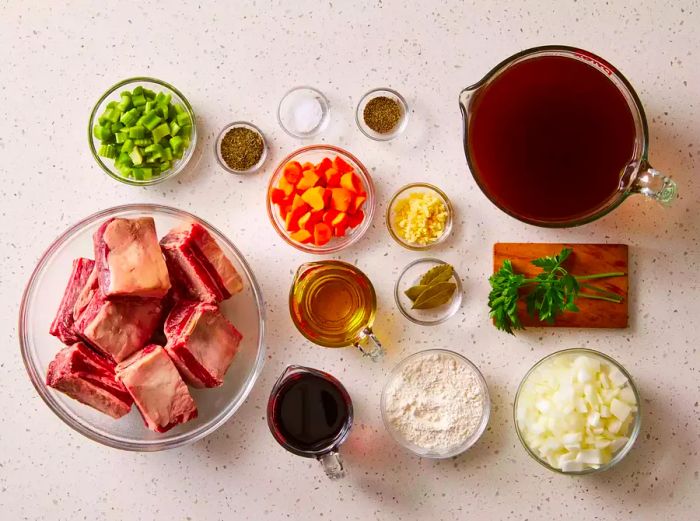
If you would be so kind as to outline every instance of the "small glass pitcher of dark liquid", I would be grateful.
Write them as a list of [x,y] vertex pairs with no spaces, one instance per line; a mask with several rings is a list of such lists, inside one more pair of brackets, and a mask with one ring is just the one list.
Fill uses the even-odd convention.
[[353,410],[351,398],[341,383],[328,373],[307,367],[292,365],[284,371],[273,387],[267,406],[267,419],[270,430],[277,442],[290,452],[303,457],[316,458],[322,465],[327,476],[332,479],[344,478],[345,472],[338,448],[348,437],[353,421]]

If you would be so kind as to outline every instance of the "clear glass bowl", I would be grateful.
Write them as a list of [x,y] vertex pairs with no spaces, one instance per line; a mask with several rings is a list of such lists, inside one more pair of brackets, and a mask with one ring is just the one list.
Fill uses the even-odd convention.
[[[363,134],[369,138],[378,141],[387,141],[393,139],[403,133],[407,126],[409,117],[408,105],[405,99],[397,91],[387,88],[378,88],[369,91],[361,98],[357,106],[355,116],[358,127]],[[373,99],[382,96],[389,98],[393,100],[401,107],[402,115],[399,121],[391,132],[385,133],[379,133],[369,127],[364,120],[364,111],[367,104]]]
[[[322,132],[328,126],[330,119],[330,103],[324,94],[319,90],[309,86],[299,86],[291,89],[285,93],[278,106],[277,116],[278,122],[283,130],[288,134],[293,137],[301,139],[307,139],[315,136]],[[295,107],[308,100],[315,100],[320,107],[321,113],[318,123],[312,128],[308,130],[299,129],[296,125],[296,120]]]
[[[30,278],[22,298],[19,315],[19,336],[21,352],[29,377],[40,396],[53,412],[69,426],[92,440],[116,448],[135,451],[155,451],[172,448],[195,442],[211,433],[231,418],[249,394],[262,368],[264,360],[264,308],[262,296],[254,275],[240,252],[221,232],[206,222],[189,213],[170,207],[148,204],[118,206],[96,213],[77,223],[57,238],[40,259]],[[59,340],[49,334],[49,327],[60,302],[70,273],[72,260],[79,256],[92,256],[92,234],[105,219],[112,217],[131,217],[150,216],[154,218],[158,234],[162,237],[170,228],[195,220],[211,233],[243,278],[244,290],[221,304],[221,310],[242,333],[243,341],[222,386],[214,389],[190,389],[200,411],[197,418],[161,434],[147,430],[135,406],[127,416],[116,420],[74,400],[44,384],[48,365],[58,351],[63,347]]]
[[[449,236],[452,230],[454,210],[450,201],[446,194],[437,187],[430,183],[412,183],[404,186],[395,193],[388,204],[385,219],[388,230],[392,238],[400,245],[410,250],[421,251],[429,249],[445,241]],[[434,241],[424,245],[407,241],[400,237],[396,231],[396,221],[395,214],[397,202],[415,192],[431,193],[436,196],[441,200],[445,207],[447,212],[447,217],[444,229],[442,235]]]
[[[257,172],[266,160],[268,148],[266,140],[264,135],[260,129],[251,123],[243,121],[237,121],[225,126],[219,134],[215,142],[215,156],[220,166],[225,170],[230,173],[241,175],[251,174]],[[263,150],[260,158],[257,163],[248,169],[244,170],[236,170],[228,166],[228,164],[223,159],[221,151],[221,143],[225,135],[231,130],[240,127],[248,129],[258,134],[261,138],[263,142]]]
[[[183,171],[193,156],[197,141],[197,132],[195,115],[191,105],[181,92],[171,85],[161,80],[148,77],[135,77],[123,80],[112,86],[102,95],[93,108],[89,118],[88,131],[88,140],[91,152],[98,165],[112,178],[123,183],[136,186],[145,186],[157,184],[175,176]],[[172,168],[149,180],[137,180],[124,177],[116,168],[113,159],[104,158],[98,155],[100,141],[93,134],[93,128],[98,118],[104,111],[108,103],[112,101],[119,101],[119,90],[132,90],[138,86],[157,92],[164,92],[171,95],[173,103],[179,103],[184,106],[192,122],[192,130],[189,147],[184,151],[182,158],[174,163]]]
[[[367,231],[374,215],[376,202],[375,189],[368,170],[357,158],[347,151],[335,146],[318,144],[301,148],[293,152],[282,160],[270,178],[266,195],[266,204],[270,221],[277,232],[287,243],[304,252],[315,254],[331,254],[346,248],[359,240]],[[277,187],[279,179],[283,174],[284,166],[291,161],[297,161],[302,164],[307,161],[316,164],[326,157],[333,159],[337,154],[354,168],[356,174],[361,178],[367,193],[367,199],[362,208],[366,217],[356,228],[348,229],[344,237],[334,237],[326,244],[322,246],[301,243],[293,240],[285,228],[285,223],[281,216],[279,209],[271,200],[272,190]]]
[[[391,437],[401,446],[418,456],[433,459],[443,459],[456,456],[464,452],[473,446],[483,434],[488,424],[491,410],[491,404],[488,386],[479,369],[470,360],[456,352],[444,349],[430,349],[417,352],[405,358],[394,367],[388,377],[381,394],[380,407],[383,422]],[[388,388],[408,362],[420,357],[431,356],[429,355],[443,353],[453,356],[458,363],[468,367],[475,373],[481,385],[483,400],[483,410],[481,420],[475,431],[461,443],[444,452],[433,451],[416,445],[407,440],[393,428],[387,416],[387,398]]]
[[459,276],[455,271],[449,282],[453,282],[457,285],[455,291],[449,302],[436,308],[423,310],[417,309],[412,309],[413,302],[405,295],[405,291],[418,283],[422,275],[435,266],[446,264],[445,262],[435,258],[421,258],[411,262],[403,269],[396,282],[394,289],[394,295],[397,306],[402,315],[416,324],[428,326],[441,324],[456,314],[461,305],[463,293],[463,289]]
[[[513,415],[516,432],[521,443],[529,455],[541,465],[554,472],[566,475],[583,475],[603,472],[613,467],[629,453],[637,438],[641,428],[641,399],[631,376],[624,367],[608,355],[595,350],[584,348],[573,348],[558,351],[546,356],[533,365],[523,378],[517,390],[514,402]],[[618,450],[609,462],[597,468],[590,468],[574,472],[565,472],[550,465],[536,454],[528,445],[521,431],[517,418],[517,412],[520,395],[524,385],[536,369],[558,357],[576,355],[581,354],[596,357],[618,369],[627,379],[627,384],[634,394],[637,405],[637,410],[628,437],[628,441],[622,448]]]

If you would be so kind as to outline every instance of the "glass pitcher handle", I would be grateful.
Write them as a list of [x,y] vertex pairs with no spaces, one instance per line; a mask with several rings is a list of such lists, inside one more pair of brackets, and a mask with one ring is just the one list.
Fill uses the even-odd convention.
[[358,340],[354,344],[363,354],[365,356],[369,357],[373,362],[377,362],[382,359],[385,353],[381,343],[370,327],[367,327],[360,332]]
[[332,480],[336,480],[345,477],[346,473],[340,456],[338,452],[334,450],[318,457],[318,460],[321,464],[327,476]]
[[639,193],[659,202],[664,206],[668,206],[677,198],[678,192],[677,185],[670,177],[666,176],[645,162],[641,165],[640,170],[632,186],[631,191],[635,193]]

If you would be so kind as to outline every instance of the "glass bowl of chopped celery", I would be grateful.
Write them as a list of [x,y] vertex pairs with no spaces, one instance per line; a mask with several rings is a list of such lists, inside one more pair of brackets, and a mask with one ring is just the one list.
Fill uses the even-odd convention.
[[518,387],[514,403],[514,421],[517,435],[528,454],[536,461],[551,471],[567,475],[582,475],[602,472],[614,466],[628,454],[637,439],[641,426],[640,396],[630,374],[616,360],[605,354],[588,348],[573,348],[555,352],[538,361],[527,373]]
[[136,77],[120,81],[105,92],[96,103],[90,115],[88,131],[88,139],[91,152],[100,167],[113,179],[127,184],[140,186],[157,184],[180,173],[192,158],[197,138],[195,116],[191,105],[181,92],[171,85],[161,80],[147,77]]
[[428,183],[419,182],[406,185],[401,188],[394,194],[387,207],[386,216],[386,224],[390,235],[399,244],[407,249],[419,251],[431,248],[445,241],[450,235],[452,228],[454,211],[451,202],[445,193],[437,187]]

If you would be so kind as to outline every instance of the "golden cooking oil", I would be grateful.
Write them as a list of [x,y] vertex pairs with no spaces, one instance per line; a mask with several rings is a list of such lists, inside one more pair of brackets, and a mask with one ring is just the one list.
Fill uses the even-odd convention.
[[342,347],[354,344],[360,340],[361,332],[373,324],[376,311],[376,296],[373,286],[365,274],[353,265],[339,261],[324,261],[302,265],[297,273],[290,294],[290,312],[295,325],[304,336],[316,344],[326,347]]

